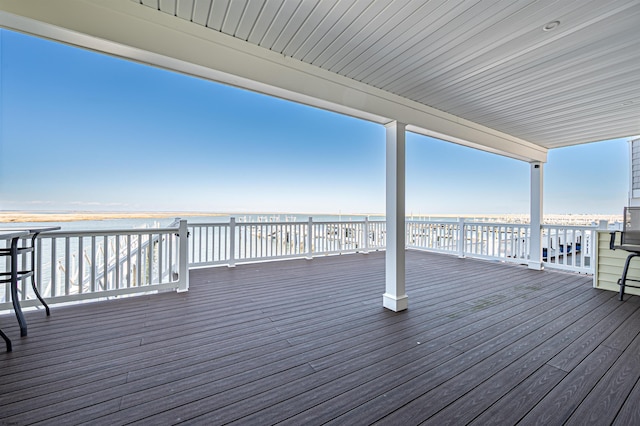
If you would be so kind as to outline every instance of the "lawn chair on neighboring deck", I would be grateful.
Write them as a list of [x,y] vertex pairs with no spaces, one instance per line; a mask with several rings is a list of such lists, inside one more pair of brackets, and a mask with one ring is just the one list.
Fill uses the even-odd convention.
[[610,246],[611,250],[621,249],[631,253],[627,257],[622,273],[622,277],[618,281],[620,288],[620,294],[619,299],[623,301],[625,286],[636,288],[640,288],[640,286],[627,284],[627,281],[640,282],[640,280],[627,278],[628,270],[631,259],[640,255],[640,207],[625,207],[624,212],[623,232],[621,234],[621,241],[620,245],[615,245],[616,232],[611,232]]

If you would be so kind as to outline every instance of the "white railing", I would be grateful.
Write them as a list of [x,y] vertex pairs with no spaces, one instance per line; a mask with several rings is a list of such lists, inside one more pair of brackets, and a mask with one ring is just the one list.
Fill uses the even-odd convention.
[[421,249],[432,251],[462,255],[460,244],[461,239],[460,228],[460,222],[420,221],[406,221],[406,245],[408,248]]
[[[407,221],[406,230],[406,246],[410,248],[453,254],[463,257],[470,257],[524,264],[528,263],[531,230],[528,224],[519,224],[466,222],[463,218],[455,222],[429,221]],[[596,226],[543,225],[541,230],[543,251],[542,258],[545,267],[583,273],[593,273],[595,263],[593,258]]]
[[[201,224],[178,221],[166,228],[98,231],[53,232],[41,234],[37,242],[37,286],[43,297],[53,303],[162,290],[188,290],[188,267],[225,265],[232,266],[239,263],[362,252],[385,249],[386,225],[384,221],[330,221],[314,222],[312,218],[305,222],[237,222],[232,218],[229,223],[207,223]],[[406,248],[440,252],[460,256],[527,264],[529,256],[530,225],[519,224],[467,222],[461,219],[457,221],[406,221]],[[544,225],[541,230],[543,251],[542,256],[545,267],[584,273],[594,273],[596,227]],[[21,305],[37,305],[29,280],[22,280],[20,284]],[[0,310],[9,309],[10,291],[8,284],[0,288]],[[20,269],[30,269],[30,256],[22,256]],[[7,262],[0,269],[8,270]],[[0,241],[0,247],[8,243]]]
[[221,265],[234,265],[238,263],[306,257],[363,252],[385,248],[385,222],[367,220],[342,222],[314,222],[312,218],[305,222],[238,222],[232,217],[229,223],[213,223],[189,224],[189,267]]
[[455,254],[461,257],[470,257],[520,263],[525,263],[528,258],[529,234],[529,226],[520,224],[492,223],[466,222],[462,218],[455,222],[427,221],[408,221],[406,241],[409,248]]
[[321,222],[313,223],[312,227],[313,231],[312,238],[311,255],[317,255],[336,254],[360,252],[366,252],[374,250],[384,249],[386,245],[386,226],[385,222],[364,220],[366,221],[332,222]]
[[[188,289],[188,276],[186,258],[186,248],[187,228],[186,221],[181,221],[178,227],[126,230],[57,232],[42,233],[37,240],[35,264],[36,276],[36,285],[41,295],[48,301],[56,303],[162,290],[173,290],[184,291]],[[19,281],[19,291],[22,306],[38,305],[29,278]],[[0,299],[0,310],[10,308],[10,285],[5,284]],[[32,269],[31,255],[21,255],[20,270]]]
[[570,226],[554,225],[543,225],[542,230],[543,260],[546,267],[566,270],[587,273],[593,273],[595,266],[595,242],[597,238],[597,227]]
[[495,259],[507,262],[520,263],[527,263],[529,258],[529,250],[530,226],[522,224],[490,223],[480,223],[472,222],[470,223],[465,223],[464,246],[464,256],[488,259]]
[[232,246],[236,244],[230,236],[231,225],[228,223],[205,223],[203,224],[188,224],[188,231],[189,239],[188,244],[189,248],[188,253],[188,263],[189,267],[212,265],[228,264],[231,258]]

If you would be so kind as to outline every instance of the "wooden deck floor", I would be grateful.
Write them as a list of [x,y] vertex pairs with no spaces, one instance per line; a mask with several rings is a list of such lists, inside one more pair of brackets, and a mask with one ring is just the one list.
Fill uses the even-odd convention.
[[591,289],[591,276],[531,270],[522,267],[412,251],[407,253],[408,311],[396,314],[381,307],[384,284],[384,254],[352,255],[195,270],[191,272],[191,290],[185,294],[168,293],[67,307],[54,307],[50,319],[41,311],[27,313],[29,336],[20,340],[14,316],[0,316],[0,325],[14,341],[14,353],[0,353],[0,424],[111,425],[134,423],[161,425],[184,422],[207,425],[232,423],[266,425],[280,422],[291,425],[335,424],[352,425],[376,423],[394,425],[434,424],[640,424],[640,300],[633,296],[621,304],[614,293]]

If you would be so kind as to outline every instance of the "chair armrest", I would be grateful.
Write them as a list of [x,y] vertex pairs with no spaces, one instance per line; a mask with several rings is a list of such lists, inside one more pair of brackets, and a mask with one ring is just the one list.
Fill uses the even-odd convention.
[[610,242],[609,246],[610,250],[615,250],[615,243],[616,235],[618,231],[614,231],[610,233]]

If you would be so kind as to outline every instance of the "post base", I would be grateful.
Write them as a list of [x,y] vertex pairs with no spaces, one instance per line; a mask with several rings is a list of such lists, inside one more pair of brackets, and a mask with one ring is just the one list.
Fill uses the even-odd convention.
[[537,262],[532,261],[528,262],[528,267],[529,269],[538,270],[543,270],[544,268],[544,266],[542,262]]
[[385,293],[383,296],[383,306],[388,309],[397,312],[405,310],[408,308],[408,296],[404,295],[400,297],[398,297]]

